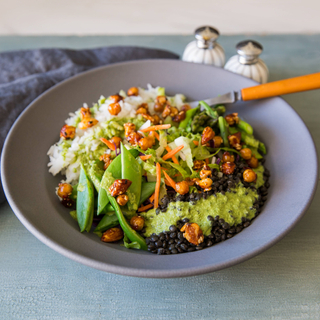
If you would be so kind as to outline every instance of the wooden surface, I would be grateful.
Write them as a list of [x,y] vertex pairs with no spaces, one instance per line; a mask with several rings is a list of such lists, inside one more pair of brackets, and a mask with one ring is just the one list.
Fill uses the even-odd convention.
[[[106,273],[86,267],[68,259],[48,248],[27,231],[15,216],[7,203],[0,205],[0,319],[192,319],[320,319],[320,195],[318,190],[314,200],[306,214],[294,229],[282,240],[269,250],[250,260],[228,269],[206,275],[176,279],[142,279],[125,277]],[[314,36],[281,36],[253,37],[264,44],[265,50],[263,57],[270,70],[271,81],[320,71],[320,35]],[[182,37],[178,36],[160,37],[125,37],[121,38],[105,37],[86,37],[24,38],[0,37],[0,50],[24,49],[47,46],[80,47],[121,44],[133,44],[170,49],[181,54],[190,37]],[[294,94],[284,97],[303,118],[310,130],[318,148],[320,144],[320,90]],[[233,47],[242,36],[221,38],[221,43],[226,50],[227,58],[234,53]],[[297,152],[303,152],[303,146],[297,146]],[[307,159],[300,165],[309,165]]]

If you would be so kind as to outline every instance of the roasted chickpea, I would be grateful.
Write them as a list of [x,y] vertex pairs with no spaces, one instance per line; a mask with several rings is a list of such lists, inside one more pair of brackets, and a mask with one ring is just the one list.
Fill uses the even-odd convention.
[[180,109],[181,111],[185,111],[185,112],[191,109],[191,106],[187,104],[183,104],[185,105],[182,105]]
[[220,167],[222,172],[227,175],[233,174],[234,171],[236,167],[235,163],[231,162],[225,162],[227,163],[223,163]]
[[124,99],[120,94],[116,94],[111,96],[110,95],[110,99],[114,101],[116,103]]
[[[135,113],[139,114],[144,114],[142,113],[147,114],[149,113],[148,109],[148,105],[147,103],[144,103],[140,104],[137,108],[137,112]],[[140,110],[139,113],[138,112],[138,110]]]
[[228,115],[227,116],[226,114],[225,119],[230,126],[234,126],[232,125],[237,124],[239,123],[239,120],[238,113],[233,113]]
[[179,114],[179,110],[175,107],[173,107],[167,104],[165,107],[164,111],[162,113],[162,117],[165,118],[168,116],[174,117]]
[[233,155],[232,155],[228,152],[227,151],[223,153],[222,160],[224,162],[234,162],[234,160],[235,160]]
[[154,110],[155,112],[159,112],[159,113],[163,112],[163,111],[165,107],[165,105],[161,105],[160,103],[155,103],[154,106]]
[[64,125],[61,130],[60,133],[60,137],[67,140],[68,139],[74,139],[75,135],[75,133],[76,127],[67,125]]
[[123,230],[119,227],[114,227],[109,229],[105,232],[104,232],[101,238],[101,241],[106,242],[113,242],[118,241],[122,239],[124,235]]
[[122,206],[126,205],[129,200],[129,197],[127,195],[123,194],[122,194],[118,196],[117,196],[116,200],[119,205]]
[[154,123],[154,119],[153,116],[152,116],[148,114],[141,114],[141,116],[147,120],[149,120],[153,123]]
[[128,141],[131,145],[136,146],[142,137],[139,133],[135,132],[134,132],[130,134],[127,138]]
[[171,111],[171,109],[170,105],[166,105],[162,113],[162,117],[165,118],[170,115]]
[[202,169],[202,167],[206,164],[205,161],[201,160],[196,160],[195,159],[193,168],[194,170],[198,170]]
[[111,195],[112,196],[114,197],[125,193],[130,186],[132,182],[130,180],[126,179],[116,179],[113,184],[109,187],[109,191]]
[[228,137],[229,142],[231,146],[237,150],[241,150],[241,143],[240,145],[241,139],[241,132],[237,132],[237,133],[230,135]]
[[145,115],[148,113],[147,109],[146,109],[143,107],[139,107],[136,112],[136,114],[140,114]]
[[132,123],[128,122],[130,123],[126,123],[123,125],[125,130],[125,137],[128,137],[131,133],[135,132],[136,128],[136,126]]
[[186,112],[184,111],[180,111],[177,115],[172,118],[173,121],[175,122],[179,122],[183,121],[186,117]]
[[91,112],[89,108],[85,108],[83,106],[80,110],[80,116],[82,120],[86,118],[91,118]]
[[132,88],[128,89],[127,94],[129,96],[138,96],[139,92],[139,89],[136,87],[130,87]]
[[152,123],[155,125],[162,123],[161,122],[161,120],[159,116],[155,114],[151,117],[153,117],[153,119]]
[[153,131],[151,131],[147,137],[147,138],[151,140],[153,146],[155,144],[156,138],[156,133]]
[[107,154],[102,154],[99,159],[99,160],[104,162],[104,170],[106,170],[108,168],[112,161],[111,159],[111,155]]
[[157,96],[156,100],[156,104],[157,103],[164,106],[167,102],[167,100],[166,96]]
[[173,117],[179,114],[179,110],[175,107],[170,106],[172,107],[170,107],[171,113],[170,111],[170,116]]
[[251,169],[246,169],[243,173],[243,177],[244,181],[250,183],[255,181],[257,177],[255,172]]
[[213,139],[214,144],[214,148],[219,148],[223,142],[223,141],[222,137],[218,136],[215,136]]
[[202,189],[206,189],[211,187],[213,182],[210,178],[204,178],[206,179],[201,179],[199,183],[199,185]]
[[144,223],[144,218],[140,216],[135,216],[130,219],[130,225],[134,230],[139,231],[143,229]]
[[177,192],[182,195],[183,195],[189,192],[189,185],[187,181],[182,181],[177,183],[176,184],[176,192]]
[[153,140],[147,137],[143,138],[141,138],[138,142],[139,147],[143,150],[145,151],[146,150],[152,147],[153,145]]
[[257,168],[259,165],[258,159],[253,156],[249,159],[251,160],[247,160],[247,164],[252,168]]
[[121,107],[119,103],[117,102],[113,103],[112,103],[108,106],[108,110],[111,115],[118,115],[121,111]]
[[57,192],[58,196],[64,199],[68,199],[71,194],[73,190],[73,188],[70,184],[66,183],[59,183],[59,186]]
[[[188,184],[189,186],[193,186],[195,183],[194,179],[186,178],[186,180],[185,180]],[[199,181],[201,180],[199,179],[198,179]]]
[[203,130],[201,140],[201,144],[204,145],[214,138],[215,134],[215,133],[212,128],[208,127],[207,127]]
[[209,168],[206,164],[200,172],[200,179],[204,179],[212,176],[212,173],[210,167]]
[[92,127],[98,123],[99,121],[93,118],[84,118],[79,124],[79,129],[84,130],[88,128]]
[[204,241],[204,236],[202,231],[197,223],[186,223],[181,229],[180,231],[185,233],[182,235],[191,243],[195,245],[198,245]]
[[109,140],[111,143],[115,144],[117,148],[120,148],[120,142],[123,140],[119,137],[115,136]]
[[243,148],[245,149],[241,149],[240,152],[242,158],[246,160],[249,160],[251,158],[252,154],[252,153],[251,149],[247,148]]

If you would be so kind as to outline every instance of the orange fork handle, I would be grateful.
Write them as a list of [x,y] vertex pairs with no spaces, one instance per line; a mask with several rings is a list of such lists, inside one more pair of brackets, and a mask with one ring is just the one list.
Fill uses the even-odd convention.
[[268,83],[251,87],[245,88],[241,90],[242,98],[245,101],[265,98],[292,93],[310,90],[319,89],[320,87],[320,72],[303,76],[282,80]]

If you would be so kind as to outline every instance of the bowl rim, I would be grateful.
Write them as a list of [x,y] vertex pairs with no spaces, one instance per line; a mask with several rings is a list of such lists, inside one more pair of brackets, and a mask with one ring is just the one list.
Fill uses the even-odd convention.
[[[7,181],[9,180],[5,169],[8,164],[9,159],[6,158],[7,151],[10,147],[10,143],[11,137],[18,126],[22,122],[28,111],[35,107],[37,102],[43,98],[46,94],[79,78],[84,77],[88,74],[94,73],[103,69],[108,69],[116,67],[149,62],[169,62],[187,64],[192,63],[179,60],[167,59],[143,59],[116,63],[91,69],[75,75],[58,83],[47,90],[40,95],[28,105],[15,121],[6,137],[3,148],[1,158],[1,174],[2,184],[6,198],[10,206],[17,217],[26,228],[37,238],[46,245],[64,256],[87,266],[103,271],[128,276],[150,278],[166,278],[185,277],[198,275],[216,271],[233,266],[250,259],[268,249],[278,242],[292,230],[303,216],[311,204],[317,188],[319,170],[317,149],[310,131],[298,113],[281,97],[276,97],[271,99],[281,99],[295,114],[299,119],[306,130],[312,143],[313,151],[316,161],[316,173],[314,176],[312,191],[309,195],[304,207],[296,218],[289,227],[285,229],[277,236],[265,244],[239,257],[236,257],[225,262],[221,262],[212,266],[201,266],[192,268],[180,269],[161,270],[145,269],[141,270],[136,268],[117,266],[109,263],[97,261],[96,260],[77,253],[59,244],[54,240],[48,237],[40,231],[25,217],[23,213],[18,207],[11,196]],[[224,69],[225,72],[232,73],[235,77],[246,78],[242,76]],[[250,79],[254,86],[258,83]],[[209,66],[213,69],[218,67]]]

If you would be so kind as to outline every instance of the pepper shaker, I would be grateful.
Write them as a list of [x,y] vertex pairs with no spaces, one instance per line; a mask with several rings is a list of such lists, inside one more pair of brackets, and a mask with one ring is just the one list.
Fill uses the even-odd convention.
[[208,26],[204,26],[195,30],[195,38],[197,39],[189,43],[186,47],[183,54],[182,59],[184,61],[213,65],[219,67],[223,67],[225,63],[225,54],[223,49],[216,41],[219,36],[219,31],[212,27]]
[[226,64],[224,68],[230,71],[244,76],[252,79],[260,83],[266,83],[268,79],[268,69],[264,62],[259,57],[263,50],[262,44],[252,40],[245,40],[237,43],[236,49],[238,54],[231,57]]

